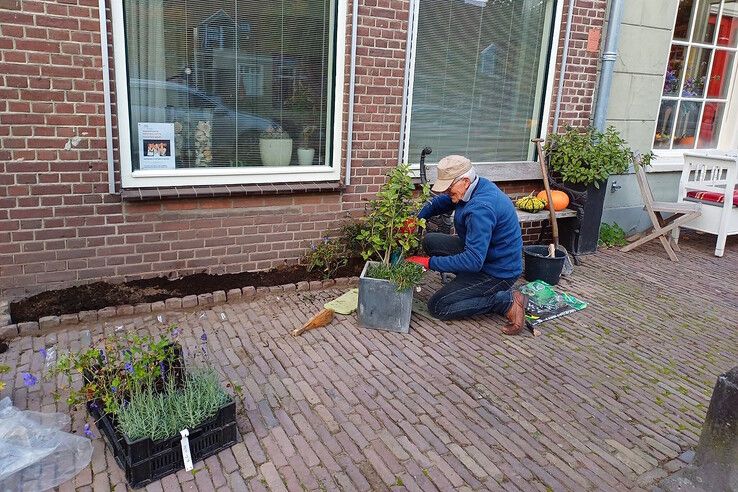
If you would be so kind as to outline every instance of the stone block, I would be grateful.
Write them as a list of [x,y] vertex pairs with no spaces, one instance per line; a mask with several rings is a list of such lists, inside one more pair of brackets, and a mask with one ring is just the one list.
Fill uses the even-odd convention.
[[134,313],[139,314],[151,312],[151,304],[149,303],[139,303],[134,306]]
[[226,292],[222,290],[217,290],[219,291],[214,291],[212,294],[214,304],[222,304],[226,302],[227,301],[227,297]]
[[126,316],[134,314],[134,306],[130,305],[120,305],[122,306],[117,306],[116,311],[117,316]]
[[11,324],[12,320],[9,314],[3,314],[1,315],[0,316],[0,326],[6,326]]
[[328,288],[334,286],[336,283],[337,282],[333,279],[327,279],[322,281],[322,287],[324,288]]
[[291,292],[296,290],[297,288],[296,284],[293,283],[289,284],[285,284],[280,287],[286,292]]
[[60,321],[62,325],[68,325],[75,324],[79,323],[79,318],[78,314],[64,314],[60,316]]
[[320,290],[322,287],[322,281],[310,281],[309,284],[309,289],[307,290]]
[[209,307],[214,305],[214,298],[212,293],[205,293],[197,296],[198,302],[198,306],[203,307]]
[[18,331],[21,337],[22,336],[36,335],[40,334],[39,322],[23,322],[18,324]]
[[158,301],[151,303],[151,308],[152,312],[161,312],[166,310],[166,306],[164,301]]
[[198,303],[198,297],[195,295],[189,295],[182,298],[182,306],[183,308],[187,308],[196,307]]
[[299,291],[308,291],[310,288],[310,286],[308,282],[304,281],[301,281],[296,284],[297,288],[296,290]]
[[242,293],[241,289],[232,289],[227,292],[227,300],[228,302],[232,302],[240,300],[242,297]]
[[113,306],[109,306],[98,310],[98,319],[106,319],[111,318],[116,316],[117,311],[116,307]]
[[97,311],[81,311],[79,314],[79,318],[80,322],[85,322],[94,321],[98,320]]
[[245,299],[250,299],[256,296],[256,288],[253,286],[248,286],[243,288],[242,289],[242,297]]
[[283,286],[279,285],[280,286],[270,286],[269,288],[269,292],[271,293],[275,293],[280,294],[284,292]]
[[183,307],[182,304],[182,298],[169,298],[165,300],[165,305],[167,309],[180,309]]
[[258,297],[266,295],[270,293],[270,287],[258,287],[257,286],[255,295]]
[[60,325],[60,318],[57,316],[46,316],[39,319],[38,323],[41,330],[48,330]]
[[4,326],[0,327],[0,340],[9,340],[17,337],[19,333],[18,330],[18,325],[14,324]]
[[344,286],[348,285],[349,281],[349,278],[347,277],[343,277],[335,279],[336,286]]

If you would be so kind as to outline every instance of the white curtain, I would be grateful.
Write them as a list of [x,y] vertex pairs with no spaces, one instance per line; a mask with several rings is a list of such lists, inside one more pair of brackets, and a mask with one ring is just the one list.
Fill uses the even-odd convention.
[[164,11],[163,0],[125,1],[126,40],[128,60],[129,94],[131,111],[132,131],[137,132],[137,122],[165,122],[167,101],[165,88],[166,74],[164,32]]

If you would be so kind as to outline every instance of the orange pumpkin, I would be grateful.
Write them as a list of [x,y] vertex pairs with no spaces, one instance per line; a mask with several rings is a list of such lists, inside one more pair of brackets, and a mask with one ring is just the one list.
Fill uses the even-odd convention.
[[[552,199],[553,205],[555,211],[561,211],[565,209],[568,205],[570,200],[568,196],[565,192],[557,190],[551,190]],[[537,198],[542,200],[547,203],[547,194],[545,190],[538,193]]]

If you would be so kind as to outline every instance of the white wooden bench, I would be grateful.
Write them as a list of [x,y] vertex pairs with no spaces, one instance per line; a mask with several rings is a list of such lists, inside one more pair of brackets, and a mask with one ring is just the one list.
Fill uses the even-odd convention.
[[[478,175],[497,182],[535,181],[543,179],[540,164],[536,162],[522,161],[514,162],[474,163],[474,167]],[[549,213],[547,208],[539,212],[534,213],[517,210],[518,219],[520,223],[527,222],[535,222],[549,220]],[[428,180],[431,183],[435,181],[437,175],[435,162],[426,164]],[[577,211],[568,208],[561,211],[556,212],[557,219],[569,218],[577,216]],[[543,189],[542,183],[540,188]]]
[[[738,152],[714,151],[684,153],[684,166],[679,185],[678,201],[698,202],[702,204],[700,216],[682,227],[717,235],[717,242],[714,255],[719,257],[723,256],[727,236],[738,234],[738,207],[734,203],[734,199],[738,177]],[[678,240],[678,228],[674,233],[674,238]]]

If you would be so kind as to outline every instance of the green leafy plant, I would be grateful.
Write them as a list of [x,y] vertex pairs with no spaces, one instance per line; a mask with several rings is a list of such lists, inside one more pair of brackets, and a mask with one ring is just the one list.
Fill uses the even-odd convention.
[[619,174],[627,171],[629,164],[648,166],[653,156],[650,152],[641,156],[632,151],[616,129],[610,125],[604,132],[600,132],[593,127],[582,129],[568,127],[564,134],[553,134],[549,135],[545,145],[545,150],[551,169],[559,173],[564,182],[575,184],[593,185],[597,188],[612,174]]
[[428,185],[424,185],[419,193],[415,195],[415,187],[409,172],[409,165],[403,164],[392,169],[388,174],[388,180],[378,193],[377,198],[368,204],[368,213],[362,223],[362,229],[356,238],[363,244],[362,257],[367,260],[373,257],[389,267],[391,254],[398,248],[406,252],[418,246],[419,240],[415,229],[425,227],[425,219],[414,219],[430,195],[430,189]]
[[628,243],[625,239],[626,235],[623,229],[616,223],[612,224],[603,223],[601,226],[599,236],[599,244],[608,247],[619,247],[624,246]]
[[[105,339],[101,348],[94,347],[79,353],[62,354],[50,368],[46,378],[60,376],[66,380],[66,389],[69,393],[67,403],[71,406],[86,402],[101,402],[106,412],[115,416],[125,403],[130,400],[131,395],[143,387],[161,385],[168,375],[180,374],[183,368],[177,365],[176,345],[169,338],[162,336],[158,338],[133,334],[128,334],[121,336],[111,336]],[[73,383],[77,375],[81,375],[84,383],[78,390]],[[55,393],[55,399],[59,398],[60,393]]]
[[303,257],[303,262],[305,263],[307,271],[319,270],[323,272],[324,279],[332,278],[340,268],[348,264],[350,254],[342,238],[326,238],[321,243],[313,244],[308,252]]
[[158,391],[155,386],[147,385],[134,390],[129,403],[118,412],[117,421],[120,429],[130,441],[148,437],[154,441],[177,435],[181,429],[196,427],[209,418],[213,417],[228,400],[229,396],[220,384],[218,374],[214,369],[206,367],[197,367],[189,369],[181,389],[177,388],[173,379],[168,380],[164,391]]
[[395,284],[398,292],[412,287],[418,284],[422,280],[424,269],[418,264],[406,262],[400,262],[395,265],[386,265],[382,263],[370,266],[367,271],[367,275],[372,278],[389,280]]

